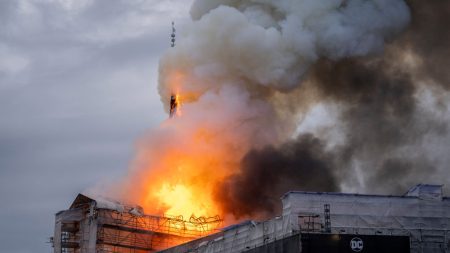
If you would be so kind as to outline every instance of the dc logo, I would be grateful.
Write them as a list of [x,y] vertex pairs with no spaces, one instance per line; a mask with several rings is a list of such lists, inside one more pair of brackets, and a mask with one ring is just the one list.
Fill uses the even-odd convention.
[[363,250],[363,243],[362,239],[361,239],[357,237],[353,238],[350,242],[350,245],[351,249],[355,252],[359,252]]

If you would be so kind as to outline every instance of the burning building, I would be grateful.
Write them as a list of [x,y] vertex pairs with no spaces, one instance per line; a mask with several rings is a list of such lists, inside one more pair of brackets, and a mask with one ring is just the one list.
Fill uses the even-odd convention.
[[[449,200],[443,197],[441,187],[422,185],[401,196],[318,193],[348,191],[383,194],[404,192],[410,185],[426,180],[448,184],[449,107],[447,101],[450,81],[447,71],[450,39],[447,26],[450,8],[448,1],[394,0],[253,1],[195,0],[191,10],[192,20],[176,41],[173,27],[172,46],[160,59],[158,92],[170,119],[164,121],[139,140],[136,155],[125,177],[94,193],[127,203],[137,203],[154,216],[144,215],[142,209],[80,195],[69,210],[57,213],[54,240],[55,252],[121,252],[156,251],[172,245],[194,240],[165,252],[238,252],[247,251],[332,252],[338,247],[348,247],[352,243],[356,252],[362,251],[363,245],[400,245],[391,252],[448,252]],[[280,217],[263,222],[250,222],[231,226],[213,234],[219,220],[194,217],[223,217],[226,225],[245,219],[268,218],[281,213]],[[283,210],[279,209],[279,197],[290,189],[303,192],[290,192],[283,197]],[[316,108],[324,110],[325,117],[315,117]],[[388,248],[378,248],[378,252],[389,252]]]
[[181,217],[161,217],[144,215],[141,208],[136,206],[128,206],[115,202],[78,195],[69,209],[56,214],[54,241],[54,253],[69,252],[116,252],[145,253],[159,251],[163,253],[201,253],[242,252],[255,253],[264,252],[307,253],[332,252],[419,253],[450,252],[450,198],[442,196],[442,185],[417,185],[401,196],[291,191],[282,196],[282,215],[262,222],[248,221],[214,230],[220,223],[220,219],[216,218],[205,220],[191,218],[188,222]]
[[79,194],[68,209],[57,213],[55,217],[55,227],[52,241],[55,253],[120,253],[148,253],[163,249],[213,233],[221,225],[220,217],[198,218],[191,216],[189,220],[185,220],[182,216],[177,217],[155,216],[144,214],[142,208],[138,206],[126,205],[113,201],[100,198],[92,198]]
[[[160,58],[158,92],[170,120],[166,120],[139,139],[136,154],[125,176],[109,187],[103,187],[101,194],[139,204],[150,213],[161,215],[232,216],[236,218],[275,215],[278,197],[288,190],[321,191],[349,191],[383,194],[404,192],[411,185],[424,181],[448,183],[447,155],[448,147],[448,109],[440,104],[447,92],[445,75],[438,75],[445,64],[436,64],[436,72],[426,71],[426,49],[440,50],[444,56],[449,43],[426,32],[433,29],[442,29],[441,34],[447,34],[443,26],[448,3],[398,0],[387,1],[383,0],[270,1],[224,1],[195,0],[191,10],[191,20],[176,37],[177,44],[170,47]],[[417,34],[426,34],[434,43],[425,41]],[[326,111],[321,115],[313,114],[317,108]],[[435,150],[443,150],[439,158]]]

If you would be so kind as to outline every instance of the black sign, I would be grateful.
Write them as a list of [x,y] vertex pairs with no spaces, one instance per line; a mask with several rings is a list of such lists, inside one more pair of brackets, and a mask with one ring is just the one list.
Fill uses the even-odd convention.
[[302,253],[321,253],[325,252],[330,253],[386,253],[410,253],[410,244],[408,236],[397,236],[375,235],[361,235],[339,234],[301,234]]

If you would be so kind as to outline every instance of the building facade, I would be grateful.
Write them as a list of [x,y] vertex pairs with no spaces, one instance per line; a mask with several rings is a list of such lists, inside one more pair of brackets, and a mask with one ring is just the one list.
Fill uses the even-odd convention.
[[354,252],[401,253],[405,252],[422,253],[450,253],[450,199],[442,196],[442,185],[418,185],[402,196],[394,196],[292,191],[287,193],[282,197],[283,209],[282,215],[273,219],[261,222],[246,222],[226,228],[205,240],[200,239],[161,251],[165,253],[185,253],[189,252],[204,253],[247,252],[251,253],[262,252],[313,253]]

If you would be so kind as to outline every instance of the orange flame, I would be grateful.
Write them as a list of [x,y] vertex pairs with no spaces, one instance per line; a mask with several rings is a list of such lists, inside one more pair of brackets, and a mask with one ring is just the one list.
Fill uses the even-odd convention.
[[216,158],[214,154],[209,154],[210,157],[204,157],[200,154],[194,154],[189,151],[185,153],[179,150],[172,150],[173,153],[169,152],[162,162],[163,167],[154,171],[149,177],[148,187],[144,207],[146,209],[159,211],[163,210],[164,215],[169,216],[181,216],[186,220],[192,216],[199,217],[210,217],[223,214],[214,201],[212,194],[214,190],[214,186],[225,176],[218,172],[209,166],[215,163]]
[[[150,168],[146,169],[144,175],[139,175],[145,178],[145,193],[139,201],[146,211],[170,217],[176,217],[185,220],[203,221],[202,224],[207,224],[208,229],[216,229],[220,224],[217,217],[223,217],[223,212],[213,198],[214,187],[227,176],[229,171],[222,163],[228,155],[224,149],[213,143],[219,139],[213,138],[213,130],[206,127],[195,127],[189,130],[183,129],[183,118],[181,109],[182,99],[179,87],[175,96],[176,109],[174,112],[177,117],[171,119],[164,122],[160,129],[174,130],[174,134],[182,133],[181,136],[175,136],[168,132],[167,142],[164,148],[158,147],[152,151],[152,157],[146,155],[145,160],[151,160]],[[216,217],[210,223],[208,217]],[[176,79],[180,79],[182,75],[177,75]],[[156,145],[162,146],[159,141]],[[204,229],[203,225],[199,228]]]
[[[191,228],[204,230],[206,225],[208,232],[220,225],[217,217],[224,218],[225,214],[221,204],[214,196],[217,187],[222,184],[226,177],[238,171],[238,165],[244,151],[248,149],[246,136],[250,136],[244,131],[230,131],[230,127],[242,127],[242,121],[234,120],[234,106],[224,103],[213,94],[205,97],[197,90],[183,90],[183,84],[190,77],[180,72],[175,72],[166,79],[167,85],[160,91],[163,96],[170,97],[174,90],[177,105],[176,116],[164,121],[160,128],[154,130],[149,139],[144,140],[142,148],[138,149],[138,153],[136,170],[132,171],[130,180],[131,198],[145,209],[145,212],[170,217],[175,217],[198,224],[198,228]],[[220,106],[230,106],[226,115],[216,113]],[[183,107],[183,112],[181,108],[182,103],[186,103]],[[225,124],[230,122],[236,125]],[[207,217],[216,217],[211,219]]]
[[182,105],[181,98],[178,92],[177,93],[175,96],[175,102],[177,107],[176,111],[176,115],[179,116],[183,115],[182,114],[181,109]]

